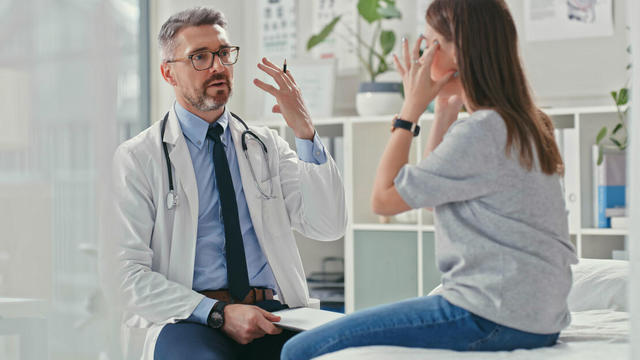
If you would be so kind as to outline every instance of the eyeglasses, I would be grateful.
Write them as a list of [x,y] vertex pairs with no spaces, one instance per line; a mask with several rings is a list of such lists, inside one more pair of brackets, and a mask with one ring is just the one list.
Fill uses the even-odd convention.
[[223,65],[228,66],[235,64],[238,59],[239,51],[240,47],[236,46],[226,47],[221,48],[217,51],[202,51],[189,55],[185,58],[176,59],[165,61],[168,63],[190,60],[195,70],[200,71],[207,70],[213,66],[216,55],[217,55]]

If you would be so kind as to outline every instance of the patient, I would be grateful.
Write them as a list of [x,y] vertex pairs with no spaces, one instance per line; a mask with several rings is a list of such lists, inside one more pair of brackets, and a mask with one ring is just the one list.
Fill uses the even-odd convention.
[[[414,208],[433,207],[435,215],[437,265],[442,273],[442,290],[437,295],[416,298],[360,311],[289,339],[283,350],[281,359],[307,359],[349,347],[381,345],[447,349],[462,351],[495,351],[554,346],[561,330],[571,322],[567,302],[572,277],[570,265],[577,261],[570,239],[561,185],[562,161],[554,139],[552,122],[535,105],[519,59],[516,28],[504,0],[436,0],[428,7],[426,31],[410,52],[407,41],[403,40],[403,58],[394,57],[396,67],[403,78],[405,99],[398,118],[415,124],[431,100],[436,100],[435,118],[428,136],[424,159],[417,165],[407,164],[413,131],[395,125],[379,165],[372,195],[373,210],[378,214],[392,215]],[[456,119],[463,104],[470,115],[467,119]],[[423,54],[419,54],[423,41],[427,47]]]

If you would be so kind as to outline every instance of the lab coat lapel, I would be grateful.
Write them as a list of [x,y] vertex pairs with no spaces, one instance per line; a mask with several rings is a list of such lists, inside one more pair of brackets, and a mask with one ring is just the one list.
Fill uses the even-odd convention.
[[[163,141],[169,144],[169,156],[175,172],[173,177],[178,199],[178,204],[176,208],[176,226],[173,230],[173,234],[179,237],[173,238],[171,249],[171,260],[169,271],[171,279],[186,284],[192,284],[193,278],[193,267],[197,233],[198,211],[198,192],[194,169],[186,142],[176,115],[172,107],[169,113],[168,121]],[[183,191],[187,199],[180,198],[179,186]]]

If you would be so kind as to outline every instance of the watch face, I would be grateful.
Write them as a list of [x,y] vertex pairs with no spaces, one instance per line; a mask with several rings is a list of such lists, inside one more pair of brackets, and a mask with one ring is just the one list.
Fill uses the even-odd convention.
[[218,328],[222,327],[224,321],[222,314],[218,312],[214,311],[210,314],[208,321],[210,327],[214,328]]

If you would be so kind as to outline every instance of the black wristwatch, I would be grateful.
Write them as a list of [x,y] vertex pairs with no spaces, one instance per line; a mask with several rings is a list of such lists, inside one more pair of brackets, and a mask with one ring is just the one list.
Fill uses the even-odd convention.
[[227,303],[222,301],[217,301],[214,305],[209,314],[207,320],[207,325],[213,329],[217,329],[221,328],[224,324],[224,309]]
[[401,119],[396,116],[395,116],[393,120],[392,131],[398,128],[404,129],[409,131],[412,132],[414,137],[418,136],[420,131],[420,126],[416,123]]

